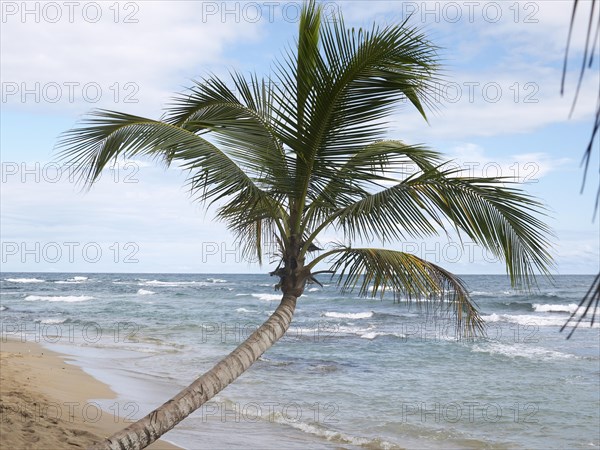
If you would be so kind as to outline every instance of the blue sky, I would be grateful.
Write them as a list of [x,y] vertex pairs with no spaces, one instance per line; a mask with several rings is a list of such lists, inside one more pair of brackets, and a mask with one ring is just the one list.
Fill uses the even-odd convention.
[[[156,272],[264,272],[270,269],[242,259],[224,225],[212,221],[212,213],[191,202],[183,186],[184,176],[175,169],[167,169],[147,161],[121,161],[87,193],[72,182],[69,169],[57,163],[54,148],[58,137],[92,108],[114,109],[157,118],[168,99],[208,72],[226,76],[229,69],[267,74],[273,61],[296,37],[299,2],[83,2],[2,2],[1,43],[2,98],[1,103],[1,227],[3,271]],[[598,185],[598,145],[584,194],[580,196],[582,173],[579,164],[589,137],[599,81],[598,60],[585,77],[575,114],[568,118],[584,44],[585,14],[590,2],[583,2],[571,49],[565,98],[560,96],[560,79],[571,6],[571,1],[517,2],[367,2],[325,2],[327,12],[342,11],[348,26],[399,23],[411,14],[410,23],[423,27],[433,43],[439,46],[445,74],[439,88],[448,100],[437,102],[428,125],[411,107],[402,107],[391,119],[389,137],[429,145],[476,175],[517,175],[526,182],[522,188],[541,199],[551,211],[548,222],[554,230],[557,273],[596,273],[599,262],[598,220],[592,222],[595,189]],[[393,246],[426,257],[457,273],[505,273],[502,265],[468,242],[462,250],[454,237],[444,236],[436,241],[399,243]],[[339,237],[330,229],[321,241],[326,245]]]

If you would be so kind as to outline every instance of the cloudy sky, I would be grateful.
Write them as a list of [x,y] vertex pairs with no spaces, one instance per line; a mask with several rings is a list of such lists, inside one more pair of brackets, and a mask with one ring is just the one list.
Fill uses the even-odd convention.
[[[268,75],[273,59],[295,38],[300,2],[131,1],[127,2],[2,2],[1,41],[1,230],[3,271],[158,272],[257,272],[270,270],[242,259],[224,225],[212,221],[212,213],[191,201],[183,185],[185,178],[177,169],[167,169],[147,161],[120,161],[88,192],[73,182],[69,168],[57,163],[54,148],[58,137],[94,108],[112,109],[158,118],[165,103],[208,72],[226,76],[229,69]],[[565,97],[560,96],[560,79],[572,1],[508,2],[469,1],[461,2],[340,1],[324,2],[327,14],[342,11],[348,25],[357,27],[400,22],[409,16],[411,23],[422,27],[439,48],[445,71],[435,111],[431,111],[429,125],[408,105],[392,118],[389,137],[433,147],[474,175],[519,176],[525,190],[541,199],[551,211],[547,220],[556,235],[554,251],[558,273],[595,273],[599,263],[598,219],[592,222],[595,191],[598,185],[598,145],[584,194],[580,194],[582,175],[580,160],[589,138],[599,79],[598,57],[584,79],[579,101],[570,120],[569,114],[581,61],[589,1],[582,3],[570,54]],[[452,236],[437,240],[399,243],[395,247],[435,261],[457,273],[503,273],[503,266],[467,241],[462,249]],[[322,238],[324,243],[337,239],[333,231]]]

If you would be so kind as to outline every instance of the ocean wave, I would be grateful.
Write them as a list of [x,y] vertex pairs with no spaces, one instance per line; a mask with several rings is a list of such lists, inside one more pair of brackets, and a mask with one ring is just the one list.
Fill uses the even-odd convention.
[[537,360],[578,358],[574,355],[560,352],[539,347],[532,346],[528,344],[515,343],[511,344],[495,343],[480,345],[474,345],[471,350],[478,353],[486,353],[503,355],[511,358],[520,357]]
[[292,324],[285,336],[288,338],[295,338],[300,339],[304,338],[317,339],[324,341],[328,339],[337,339],[346,337],[357,336],[361,337],[366,334],[374,331],[373,327],[342,326],[334,324],[327,326],[323,326],[323,324],[317,324],[313,327],[301,326]]
[[403,338],[407,338],[407,335],[402,333],[384,332],[368,332],[361,335],[360,336],[361,338],[371,340],[378,338],[376,337],[385,336],[389,336]]
[[35,278],[6,278],[5,281],[16,283],[42,283],[46,281],[41,279]]
[[81,302],[91,300],[95,298],[92,296],[87,296],[83,295],[79,296],[47,296],[29,295],[23,300],[30,301],[38,301],[61,302]]
[[369,327],[365,328],[365,327],[344,326],[340,326],[338,327],[332,328],[333,332],[337,333],[357,335],[357,336],[361,336],[366,333],[368,333],[374,331],[374,327]]
[[502,309],[519,310],[524,311],[531,311],[533,310],[533,306],[531,303],[527,302],[495,302],[491,304],[494,305],[498,305],[499,308]]
[[43,319],[39,319],[35,321],[44,324],[52,325],[66,323],[69,319],[67,318],[47,318]]
[[[522,325],[545,326],[562,326],[565,322],[565,315],[519,315],[497,314],[495,313],[490,315],[481,317],[487,322],[504,322],[517,323]],[[592,326],[595,328],[599,328],[600,324],[597,322]],[[589,328],[589,322],[584,322],[585,326]]]
[[138,295],[151,295],[155,294],[155,292],[148,290],[143,289],[139,289],[137,292]]
[[242,308],[238,308],[237,307],[236,312],[243,313],[253,313],[254,311],[249,310],[245,308],[241,307]]
[[362,319],[369,318],[373,316],[373,310],[368,312],[350,313],[330,312],[326,312],[322,314],[322,316],[331,318],[350,319]]
[[260,300],[267,301],[277,301],[281,300],[282,296],[281,294],[251,294],[252,297],[257,298]]
[[1,306],[0,307],[0,311],[4,311],[9,309],[9,308],[3,305]]
[[227,283],[228,281],[224,279],[214,278],[207,278],[207,281],[214,283]]
[[308,292],[316,292],[321,290],[320,288],[314,287],[309,289],[308,288]]
[[80,284],[85,282],[88,281],[88,277],[82,276],[74,276],[76,277],[69,278],[66,280],[62,280],[54,281],[54,283],[59,284]]
[[579,305],[572,303],[567,305],[565,304],[532,304],[534,311],[539,312],[559,312],[572,313],[576,311]]
[[353,445],[368,448],[375,448],[389,450],[404,448],[397,444],[377,438],[371,438],[355,436],[326,428],[320,423],[311,423],[293,420],[281,413],[275,411],[268,420],[281,424],[287,425],[305,433],[314,435],[325,439],[328,441],[342,444]]
[[494,292],[486,291],[472,291],[471,290],[470,295],[475,296],[482,296],[491,297],[498,296],[499,294]]

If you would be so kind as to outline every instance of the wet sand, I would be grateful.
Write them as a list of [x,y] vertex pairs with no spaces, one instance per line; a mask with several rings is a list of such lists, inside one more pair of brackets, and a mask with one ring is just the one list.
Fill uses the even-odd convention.
[[[105,384],[97,380],[75,365],[67,363],[68,357],[48,350],[33,342],[10,341],[0,342],[0,448],[21,449],[62,449],[85,448],[131,423],[127,419],[127,405],[116,401],[108,411],[102,410],[94,399],[116,399],[115,393]],[[180,448],[164,441],[159,441],[147,448],[171,450]]]

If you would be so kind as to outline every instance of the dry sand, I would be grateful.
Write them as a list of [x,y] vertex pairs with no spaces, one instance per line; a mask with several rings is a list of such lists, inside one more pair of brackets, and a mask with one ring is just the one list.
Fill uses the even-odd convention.
[[[77,366],[65,363],[68,358],[50,351],[35,343],[29,342],[8,341],[0,343],[0,449],[63,449],[84,448],[126,426],[129,422],[115,412],[101,410],[96,402],[90,399],[112,399],[116,397],[109,387],[87,374]],[[159,441],[148,448],[153,449],[175,449],[180,448],[163,441]],[[117,410],[126,415],[123,407]]]

